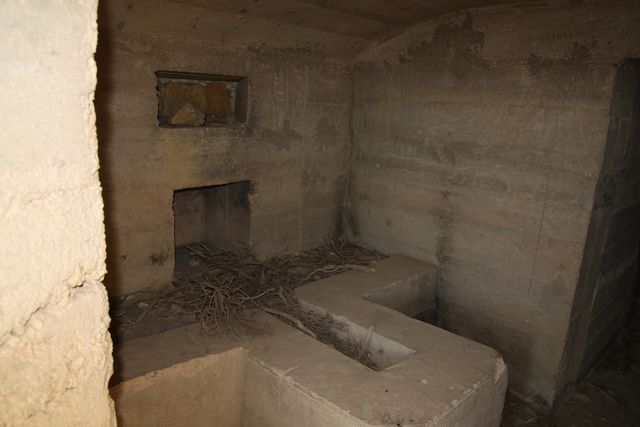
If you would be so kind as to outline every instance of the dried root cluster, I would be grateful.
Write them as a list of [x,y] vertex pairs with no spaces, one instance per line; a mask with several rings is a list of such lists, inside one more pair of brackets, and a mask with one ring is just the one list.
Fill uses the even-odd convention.
[[173,290],[161,296],[161,300],[151,305],[180,306],[180,314],[194,317],[206,332],[223,335],[260,332],[258,325],[251,321],[249,309],[260,309],[289,323],[311,336],[374,368],[368,352],[363,349],[363,344],[351,339],[345,339],[348,334],[345,326],[329,315],[316,313],[301,308],[292,292],[298,286],[351,269],[371,271],[370,262],[382,258],[380,254],[342,240],[332,240],[318,248],[298,254],[276,256],[264,261],[258,260],[250,249],[244,248],[233,251],[212,249],[201,243],[186,247],[191,253],[192,272],[176,279]]

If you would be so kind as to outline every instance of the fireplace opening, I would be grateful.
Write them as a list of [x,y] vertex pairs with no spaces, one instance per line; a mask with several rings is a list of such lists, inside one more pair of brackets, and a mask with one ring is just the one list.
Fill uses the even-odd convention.
[[185,272],[190,269],[188,250],[186,246],[204,243],[211,249],[235,250],[249,244],[250,228],[250,208],[248,196],[250,189],[250,180],[227,184],[175,190],[173,200],[174,222],[174,235],[176,259],[176,273]]

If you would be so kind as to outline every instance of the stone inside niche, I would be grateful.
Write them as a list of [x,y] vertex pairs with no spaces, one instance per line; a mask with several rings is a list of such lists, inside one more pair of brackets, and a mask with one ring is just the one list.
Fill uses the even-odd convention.
[[190,103],[185,103],[170,117],[169,122],[171,125],[192,126],[203,126],[205,119],[205,113],[202,111],[196,108]]

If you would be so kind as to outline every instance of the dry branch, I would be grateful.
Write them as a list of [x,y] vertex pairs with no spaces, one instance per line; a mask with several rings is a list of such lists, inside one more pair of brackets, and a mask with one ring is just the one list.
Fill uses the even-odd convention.
[[234,251],[213,249],[202,243],[191,244],[185,247],[190,253],[193,271],[176,279],[173,284],[174,290],[162,296],[162,301],[154,301],[135,323],[142,321],[148,312],[161,306],[169,307],[176,304],[184,309],[178,314],[168,311],[166,318],[177,315],[194,316],[205,331],[217,334],[237,334],[246,329],[253,327],[246,310],[258,306],[266,312],[285,320],[309,335],[324,341],[336,338],[329,330],[338,326],[325,317],[309,314],[300,308],[293,294],[295,288],[306,283],[340,273],[345,270],[376,271],[368,263],[382,258],[380,254],[341,240],[329,240],[326,244],[312,250],[292,255],[278,255],[264,261],[258,260],[250,248],[242,247]]
[[284,318],[288,320],[294,324],[298,329],[317,340],[317,335],[309,329],[299,320],[291,315],[284,312],[266,307],[261,307],[259,308],[268,313],[276,315]]

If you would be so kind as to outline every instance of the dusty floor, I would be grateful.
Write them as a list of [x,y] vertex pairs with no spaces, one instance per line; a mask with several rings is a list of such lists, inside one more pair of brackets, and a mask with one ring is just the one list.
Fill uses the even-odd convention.
[[506,401],[502,427],[523,426],[568,427],[618,426],[640,426],[640,311],[637,303],[633,316],[625,329],[620,334],[596,365],[578,386],[575,392],[565,398],[552,414],[546,416],[511,396]]

